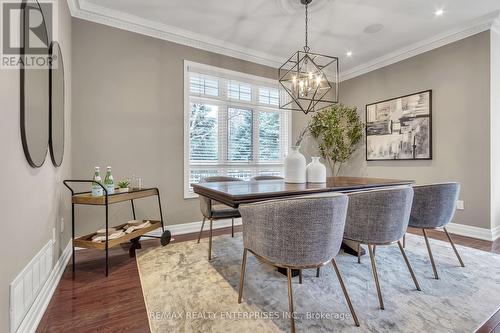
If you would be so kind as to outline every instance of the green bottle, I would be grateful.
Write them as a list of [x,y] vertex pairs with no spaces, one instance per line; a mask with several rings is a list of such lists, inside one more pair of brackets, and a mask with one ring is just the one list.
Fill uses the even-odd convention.
[[100,175],[100,169],[99,167],[95,167],[94,175],[93,179],[94,183],[92,183],[92,196],[96,197],[103,196],[103,191],[102,187],[98,184],[96,183],[101,183],[102,181],[102,179]]
[[104,185],[106,189],[108,194],[113,194],[115,189],[114,179],[113,179],[111,167],[109,166],[108,165],[104,183]]

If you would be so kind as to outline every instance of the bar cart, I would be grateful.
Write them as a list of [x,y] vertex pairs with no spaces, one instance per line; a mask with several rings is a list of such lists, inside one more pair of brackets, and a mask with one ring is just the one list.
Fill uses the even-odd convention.
[[[104,250],[106,260],[105,275],[108,276],[108,256],[109,248],[128,242],[138,243],[140,237],[160,238],[162,246],[166,245],[170,242],[171,234],[168,230],[165,230],[161,204],[160,193],[158,188],[131,189],[130,191],[110,194],[102,184],[97,183],[103,190],[104,195],[97,197],[92,196],[91,192],[77,192],[68,184],[79,183],[96,183],[92,180],[64,180],[63,183],[71,192],[72,198],[72,270],[75,274],[75,247],[91,249]],[[151,197],[156,196],[158,200],[158,205],[160,216],[160,220],[149,220],[151,225],[124,235],[115,239],[109,239],[109,218],[108,213],[109,209],[109,205],[121,202],[130,201],[134,220],[136,219],[134,200],[144,198]],[[89,234],[75,238],[75,205],[92,205],[105,206],[105,242],[95,242],[91,239],[96,233]],[[145,234],[161,227],[162,231],[162,237],[146,235]],[[117,228],[122,228],[126,223],[112,227]]]

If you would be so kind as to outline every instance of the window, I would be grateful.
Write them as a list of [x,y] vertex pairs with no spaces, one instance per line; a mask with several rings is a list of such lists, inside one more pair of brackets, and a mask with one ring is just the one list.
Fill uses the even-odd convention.
[[230,99],[234,99],[249,102],[252,100],[252,88],[250,84],[248,84],[231,80],[228,84],[228,98]]
[[263,88],[259,88],[259,103],[264,104],[266,104],[275,106],[279,106],[279,97],[278,90],[276,89]]
[[190,88],[190,92],[196,94],[206,95],[211,96],[219,96],[218,80],[216,78],[202,75],[192,75],[189,79]]
[[247,180],[256,175],[283,175],[283,161],[288,144],[290,128],[290,116],[288,112],[278,108],[279,100],[277,81],[185,61],[185,119],[184,154],[185,162],[184,193],[186,198],[195,197],[190,184],[198,182],[205,177],[226,175]]

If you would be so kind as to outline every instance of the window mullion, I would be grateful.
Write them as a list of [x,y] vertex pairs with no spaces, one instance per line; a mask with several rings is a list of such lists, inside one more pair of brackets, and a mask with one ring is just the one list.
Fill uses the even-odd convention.
[[228,136],[228,116],[227,118],[228,110],[228,106],[224,103],[219,109],[219,147],[220,151],[219,156],[219,164],[226,164],[227,160],[227,156],[228,142],[227,140]]
[[252,137],[253,157],[252,161],[254,165],[260,164],[259,163],[259,115],[258,111],[254,110],[252,110]]

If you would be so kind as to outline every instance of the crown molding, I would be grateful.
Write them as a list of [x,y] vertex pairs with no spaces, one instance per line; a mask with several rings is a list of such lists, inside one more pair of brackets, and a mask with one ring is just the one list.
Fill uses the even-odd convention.
[[499,12],[494,12],[456,28],[410,45],[406,47],[394,51],[348,70],[344,71],[340,74],[340,80],[344,81],[367,73],[401,61],[446,45],[468,37],[487,30],[493,29],[494,22],[499,23]]
[[493,22],[491,28],[491,30],[498,34],[500,34],[500,16],[496,18]]
[[[234,44],[153,21],[91,3],[85,0],[67,0],[72,16],[81,19],[125,30],[195,48],[276,68],[280,66],[285,59],[263,52],[257,51]],[[456,28],[410,45],[344,71],[340,72],[340,81],[344,81],[401,61],[445,45],[487,30],[491,30],[500,33],[500,12],[494,12]]]
[[76,15],[79,10],[79,5],[78,0],[67,0],[68,7],[70,12],[71,16],[76,17]]
[[272,55],[236,45],[232,43],[227,42],[188,31],[172,26],[141,18],[137,16],[90,3],[84,0],[68,0],[72,16],[81,19],[125,30],[195,48],[228,56],[272,67],[278,68],[284,59]]

